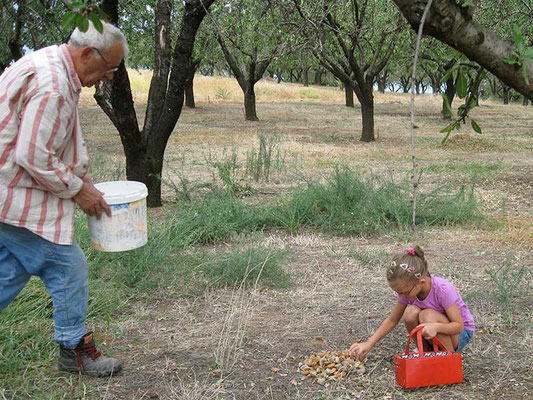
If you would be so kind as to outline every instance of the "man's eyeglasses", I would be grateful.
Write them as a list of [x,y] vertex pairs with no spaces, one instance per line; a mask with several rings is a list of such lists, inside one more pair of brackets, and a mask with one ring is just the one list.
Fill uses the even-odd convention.
[[117,71],[118,71],[119,67],[111,67],[100,51],[95,47],[92,47],[98,54],[103,61],[107,69],[106,72],[106,74],[113,73]]

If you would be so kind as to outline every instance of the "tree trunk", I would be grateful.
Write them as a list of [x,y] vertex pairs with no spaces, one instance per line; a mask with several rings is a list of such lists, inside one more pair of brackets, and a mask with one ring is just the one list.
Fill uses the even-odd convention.
[[345,99],[345,103],[346,107],[354,108],[354,90],[352,81],[346,80],[344,83]]
[[404,76],[400,77],[400,84],[403,91],[403,93],[409,93],[410,87],[411,78],[409,77],[402,77]]
[[385,93],[386,84],[386,80],[385,76],[379,76],[378,75],[377,80],[378,91],[383,94],[384,93]]
[[528,97],[523,96],[523,105],[526,106],[530,103],[529,102],[527,98]]
[[303,83],[304,87],[308,87],[309,85],[309,68],[304,68],[303,71]]
[[362,121],[362,135],[360,140],[363,142],[371,142],[375,140],[374,133],[374,108],[373,97],[372,95],[369,97],[364,97],[363,101],[360,101],[361,105]]
[[195,74],[200,64],[200,60],[195,60],[191,62],[191,67],[186,84],[185,91],[185,103],[186,107],[191,108],[195,108],[194,88],[193,87]]
[[[424,25],[424,34],[432,36],[458,50],[470,59],[475,61],[517,91],[533,100],[533,63],[525,61],[526,70],[529,78],[529,83],[525,81],[521,68],[516,67],[503,61],[507,57],[513,57],[513,46],[497,37],[493,32],[483,27],[471,18],[476,7],[462,7],[460,2],[453,0],[434,0]],[[417,31],[426,2],[418,0],[393,0],[413,28]]]
[[316,69],[318,70],[315,70],[314,84],[320,86],[322,85],[322,78],[323,72],[324,71]]
[[193,78],[191,78],[190,82],[188,82],[186,87],[185,90],[185,104],[187,108],[195,108],[195,102],[193,84]]
[[373,84],[372,80],[366,80],[364,87],[359,87],[355,86],[354,89],[361,106],[362,124],[362,133],[360,141],[365,142],[371,142],[375,140],[374,131],[374,109],[373,88]]
[[254,84],[249,82],[244,95],[245,115],[245,119],[251,121],[257,121],[259,120],[257,116],[256,109],[256,100],[254,88]]
[[511,88],[508,86],[504,84],[502,84],[502,91],[503,103],[504,105],[508,105],[509,103],[510,92]]

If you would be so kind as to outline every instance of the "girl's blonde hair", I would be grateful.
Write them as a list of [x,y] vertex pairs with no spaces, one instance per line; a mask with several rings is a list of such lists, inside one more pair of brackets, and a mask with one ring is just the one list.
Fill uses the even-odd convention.
[[389,283],[399,280],[407,280],[413,282],[424,276],[429,276],[428,265],[424,255],[424,251],[417,245],[408,248],[403,252],[394,256],[392,261],[387,271],[387,279]]

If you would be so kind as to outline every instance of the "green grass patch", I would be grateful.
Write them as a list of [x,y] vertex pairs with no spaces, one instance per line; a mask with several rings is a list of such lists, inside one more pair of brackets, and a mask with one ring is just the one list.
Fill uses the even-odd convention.
[[316,99],[320,99],[320,95],[318,91],[316,89],[308,87],[304,87],[299,89],[299,96],[302,98]]
[[[503,265],[497,268],[487,271],[490,275],[492,287],[492,298],[503,307],[503,317],[506,324],[511,328],[514,324],[514,299],[522,292],[526,297],[528,292],[531,275],[530,269],[522,262],[518,264],[511,259],[507,259]],[[522,287],[527,286],[526,290]]]
[[[366,178],[345,167],[338,167],[325,183],[310,182],[306,189],[299,189],[279,207],[273,210],[276,223],[294,233],[306,227],[335,234],[354,234],[359,235],[374,234],[391,230],[407,230],[412,218],[411,190],[408,182],[396,183],[390,178],[371,176]],[[437,225],[453,225],[469,223],[483,219],[472,189],[462,187],[453,191],[449,186],[440,187],[429,193],[418,193],[417,224],[422,226]]]
[[280,136],[276,133],[268,135],[264,133],[259,133],[258,136],[259,145],[257,150],[253,149],[247,152],[246,159],[246,174],[250,176],[257,182],[261,180],[268,182],[269,180],[272,169],[279,171],[284,167],[285,163],[284,158],[279,148],[280,140]]
[[252,286],[258,281],[262,286],[277,287],[287,287],[289,283],[289,274],[282,270],[282,265],[287,253],[282,250],[262,246],[256,240],[249,243],[243,241],[231,251],[212,253],[204,251],[198,251],[190,258],[189,265],[184,271],[186,276],[193,279],[196,283],[208,288],[233,286],[237,284],[243,284],[247,286]]

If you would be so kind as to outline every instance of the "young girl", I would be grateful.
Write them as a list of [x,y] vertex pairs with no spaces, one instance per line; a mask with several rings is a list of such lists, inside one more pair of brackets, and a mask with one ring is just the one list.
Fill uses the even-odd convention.
[[[424,253],[419,246],[406,248],[405,252],[394,257],[387,271],[387,279],[390,286],[398,295],[397,303],[389,315],[371,337],[365,342],[352,344],[349,350],[351,354],[355,353],[358,360],[362,360],[377,342],[393,330],[403,316],[405,325],[408,332],[417,326],[423,326],[422,334],[425,339],[430,341],[436,336],[450,349],[460,352],[470,340],[475,329],[474,321],[469,310],[453,285],[445,279],[429,274],[427,263],[424,257]],[[424,341],[429,351],[429,342]]]

